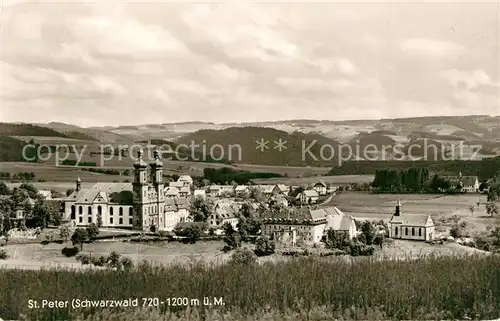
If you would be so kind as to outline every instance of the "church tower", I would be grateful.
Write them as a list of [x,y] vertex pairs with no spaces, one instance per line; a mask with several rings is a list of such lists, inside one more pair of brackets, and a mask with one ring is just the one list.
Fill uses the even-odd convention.
[[154,152],[154,159],[150,166],[150,180],[156,196],[155,200],[153,200],[155,204],[153,207],[154,211],[155,219],[154,225],[158,228],[160,227],[159,225],[163,223],[162,221],[162,217],[164,209],[164,204],[165,200],[163,178],[163,164],[160,158],[160,154],[156,149]]
[[398,199],[396,204],[396,208],[395,211],[394,216],[400,216],[401,208],[401,203],[399,199]]
[[148,193],[148,188],[147,165],[142,158],[142,151],[138,151],[138,160],[134,164],[134,180],[132,184],[133,186],[133,204],[134,210],[133,228],[143,230],[147,228],[149,224],[149,213],[147,212],[149,200]]

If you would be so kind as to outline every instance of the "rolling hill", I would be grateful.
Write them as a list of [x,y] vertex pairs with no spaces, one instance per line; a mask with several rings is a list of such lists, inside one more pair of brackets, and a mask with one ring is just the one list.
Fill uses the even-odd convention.
[[[317,134],[309,134],[297,132],[291,133],[265,127],[233,127],[221,130],[202,130],[184,136],[177,140],[177,144],[199,145],[198,150],[204,150],[214,158],[224,157],[235,163],[240,163],[281,166],[330,166],[338,162],[338,153],[340,144],[336,141]],[[258,143],[262,141],[266,143],[261,152]],[[284,147],[280,152],[278,144],[281,140]]]

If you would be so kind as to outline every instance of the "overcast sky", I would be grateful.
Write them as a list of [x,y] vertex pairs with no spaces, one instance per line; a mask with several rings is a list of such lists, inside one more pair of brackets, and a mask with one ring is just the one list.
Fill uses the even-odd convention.
[[337,120],[439,115],[500,114],[499,46],[500,40],[500,4],[496,3],[404,3],[400,2],[370,3],[127,3],[100,1],[96,4],[58,3],[24,3],[19,0],[3,0],[2,27],[2,107],[0,118],[4,121],[44,122],[59,121],[85,126],[175,122],[196,120],[218,122],[238,122],[305,118]]

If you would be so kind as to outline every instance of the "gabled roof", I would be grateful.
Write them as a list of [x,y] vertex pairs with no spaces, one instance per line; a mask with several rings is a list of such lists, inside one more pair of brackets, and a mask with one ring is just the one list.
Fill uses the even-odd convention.
[[295,208],[290,210],[290,212],[276,212],[268,210],[261,216],[264,218],[263,223],[266,224],[279,224],[302,225],[311,225],[324,224],[326,220],[327,213],[322,209],[313,209],[309,207],[304,207],[302,208]]
[[303,192],[298,195],[297,194],[297,198],[300,198],[300,195],[302,194],[307,197],[319,197],[319,193],[318,195],[317,191],[313,190],[307,190],[303,191]]
[[332,229],[336,230],[337,231],[347,231],[351,229],[352,228],[356,228],[355,222],[354,218],[350,215],[328,215],[327,218],[327,223],[325,229],[325,230]]
[[191,176],[187,175],[182,175],[178,178],[177,182],[193,182],[193,180]]
[[290,189],[290,187],[284,184],[277,184],[279,185],[275,185],[283,192],[288,192]]
[[51,198],[52,194],[51,191],[47,190],[38,190],[38,194],[39,194],[45,198],[47,198],[45,199]]
[[180,192],[178,188],[176,187],[168,187],[164,189],[164,192],[166,196],[175,196],[179,195]]
[[341,210],[334,206],[330,206],[332,207],[327,207],[323,208],[327,213],[329,215],[345,215]]
[[128,183],[96,183],[90,188],[85,190],[81,190],[78,192],[75,191],[69,198],[75,198],[77,203],[91,204],[95,200],[98,195],[102,195],[101,192],[106,194],[107,201],[111,200],[110,195],[114,193],[128,192],[132,193],[132,184]]
[[316,186],[320,186],[327,187],[327,184],[326,184],[322,181],[321,180],[319,181],[315,184],[314,183],[315,188]]
[[[418,226],[432,226],[433,224],[432,218],[430,215],[426,214],[417,214],[405,213],[398,216],[393,215],[391,218],[390,223],[398,223],[403,225]],[[427,225],[427,224],[429,217],[431,220],[430,219],[431,224]]]
[[245,185],[238,185],[235,189],[235,191],[245,191],[249,190],[249,186]]

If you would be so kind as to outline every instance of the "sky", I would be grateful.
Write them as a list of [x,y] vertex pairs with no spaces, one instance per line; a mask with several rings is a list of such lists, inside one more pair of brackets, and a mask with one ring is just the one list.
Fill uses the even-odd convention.
[[220,123],[296,119],[344,120],[475,114],[500,115],[500,2],[373,2],[353,3],[339,2],[279,3],[254,2],[204,3],[99,1],[95,3],[57,2],[36,3],[19,0],[3,0],[1,35],[1,121],[44,122],[56,121],[85,126],[124,125],[200,121]]

